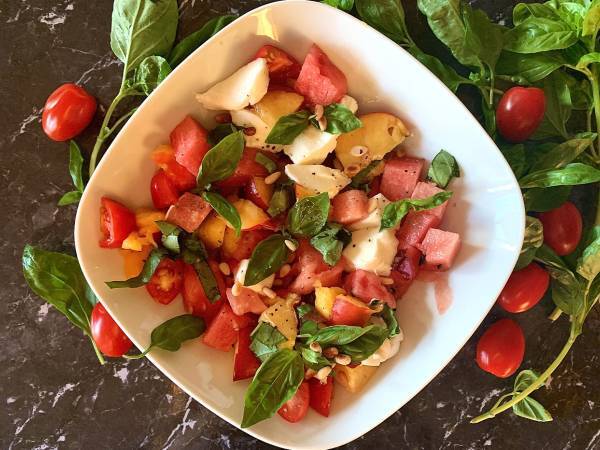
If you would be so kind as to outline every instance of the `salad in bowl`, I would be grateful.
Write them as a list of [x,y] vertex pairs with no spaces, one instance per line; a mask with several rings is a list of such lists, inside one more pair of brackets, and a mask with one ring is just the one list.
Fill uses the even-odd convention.
[[188,115],[171,131],[169,140],[148,154],[157,167],[148,184],[153,204],[141,209],[129,209],[126,198],[102,197],[100,206],[101,247],[122,252],[125,280],[106,281],[111,289],[146,287],[149,299],[165,305],[179,300],[202,334],[201,343],[220,352],[233,353],[232,383],[251,379],[245,397],[242,427],[249,427],[277,413],[290,423],[302,420],[310,407],[327,418],[336,384],[357,394],[383,363],[396,355],[404,338],[395,316],[396,305],[420,272],[449,271],[460,248],[461,236],[441,226],[452,193],[447,187],[460,173],[456,159],[443,149],[428,163],[400,146],[411,131],[400,118],[385,112],[360,114],[360,105],[349,94],[346,77],[314,43],[301,64],[281,48],[266,44],[237,71],[196,96],[199,106],[208,111],[217,125],[210,130]]

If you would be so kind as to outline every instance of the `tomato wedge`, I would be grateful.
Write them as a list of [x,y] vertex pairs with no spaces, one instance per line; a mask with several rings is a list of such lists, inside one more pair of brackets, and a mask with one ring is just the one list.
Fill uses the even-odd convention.
[[300,64],[291,56],[286,52],[272,45],[265,45],[259,49],[254,58],[266,58],[270,79],[271,81],[280,82],[284,82],[288,79],[293,79],[297,78],[300,72],[301,68]]
[[181,291],[183,280],[183,262],[179,260],[175,261],[168,258],[164,258],[160,262],[150,280],[146,285],[147,290],[154,300],[162,304],[169,304]]
[[101,200],[100,217],[100,228],[103,236],[99,243],[100,247],[107,248],[120,248],[123,242],[129,234],[137,229],[135,216],[133,212],[120,203],[103,196]]
[[241,380],[253,377],[260,366],[261,363],[250,348],[251,340],[251,334],[256,325],[255,320],[251,325],[239,329],[238,334],[237,341],[235,345],[234,358],[233,381]]
[[321,381],[316,378],[312,378],[308,381],[310,392],[310,407],[323,416],[328,417],[330,413],[330,408],[333,395],[333,390],[334,382],[333,377],[329,376],[326,380],[326,383],[321,383]]
[[176,161],[173,148],[169,145],[162,145],[152,152],[151,158],[157,166],[163,170],[171,182],[179,192],[183,192],[193,188],[196,186],[196,177],[183,166]]
[[176,188],[163,169],[161,169],[152,177],[150,187],[151,195],[155,209],[163,209],[175,204],[179,198],[179,194]]
[[310,399],[310,390],[307,382],[304,380],[292,398],[282,405],[282,407],[278,410],[278,414],[287,421],[293,423],[298,422],[304,418],[308,410]]

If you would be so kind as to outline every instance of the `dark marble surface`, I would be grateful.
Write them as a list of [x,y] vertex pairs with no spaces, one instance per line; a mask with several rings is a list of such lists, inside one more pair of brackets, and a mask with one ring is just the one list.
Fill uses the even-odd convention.
[[[0,204],[3,211],[0,274],[2,280],[0,313],[0,447],[13,449],[86,448],[264,448],[263,444],[221,420],[184,394],[147,361],[114,361],[100,367],[88,342],[61,316],[29,291],[20,272],[20,256],[25,243],[35,243],[48,249],[73,252],[72,229],[75,207],[59,208],[55,205],[61,194],[70,188],[67,146],[47,141],[40,128],[40,110],[48,94],[60,83],[74,81],[83,84],[106,105],[118,88],[121,66],[109,49],[111,0],[0,0],[0,63],[3,70],[0,79]],[[438,377],[403,408],[378,427],[346,448],[503,448],[600,449],[600,314],[596,307],[577,344],[553,378],[550,387],[535,394],[556,418],[549,424],[534,423],[506,414],[478,425],[469,425],[469,419],[488,407],[510,384],[481,372],[473,361],[475,343],[484,327],[505,314],[495,308],[482,327]],[[528,345],[524,367],[542,368],[554,358],[566,339],[568,326],[564,319],[553,324],[545,318],[552,307],[547,303],[517,317],[525,331]],[[229,11],[244,12],[264,1],[181,0],[182,34],[189,32],[214,15]],[[483,0],[470,2],[487,10],[495,20],[503,21],[512,1]],[[407,1],[410,28],[423,29],[423,20],[414,13],[414,1]],[[99,124],[99,119],[80,141],[88,150]],[[414,32],[428,49],[436,46],[422,33]]]

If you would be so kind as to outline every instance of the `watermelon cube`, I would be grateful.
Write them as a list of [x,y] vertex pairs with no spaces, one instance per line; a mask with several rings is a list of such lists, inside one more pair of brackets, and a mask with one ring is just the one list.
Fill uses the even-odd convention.
[[419,180],[425,163],[423,159],[406,157],[400,158],[393,158],[386,162],[382,176],[380,189],[384,196],[390,200],[395,201],[406,198],[410,198]]
[[252,325],[252,319],[248,316],[238,316],[233,313],[229,303],[223,303],[219,312],[209,325],[202,339],[203,343],[208,346],[222,351],[227,352],[231,350],[236,342],[238,337],[238,331],[242,328]]
[[425,264],[423,268],[429,270],[436,270],[441,271],[448,270],[452,265],[460,247],[461,241],[459,234],[432,228],[427,233],[423,241],[419,246],[425,257]]
[[208,133],[206,129],[190,116],[186,116],[173,130],[170,135],[170,141],[175,153],[175,158],[178,163],[186,168],[192,175],[197,176],[203,158],[210,148],[208,141]]
[[332,201],[332,205],[331,220],[343,224],[349,224],[362,219],[368,215],[368,198],[365,192],[361,190],[349,190],[335,196]]
[[299,75],[296,82],[295,87],[296,91],[305,97],[305,103],[312,104],[328,105],[339,101],[347,92],[347,81],[345,76],[331,61],[328,57],[317,45],[313,44],[305,58]]
[[[425,182],[419,182],[416,186],[412,194],[411,199],[422,199],[430,197],[438,193],[439,193],[444,191],[431,183]],[[448,202],[448,200],[442,204],[432,209],[424,211],[419,212],[416,214],[432,214],[436,216],[438,220],[431,226],[437,227],[441,222],[443,218]]]
[[390,307],[395,308],[396,306],[395,300],[393,296],[382,283],[380,278],[374,273],[360,269],[356,270],[356,271],[349,273],[346,277],[344,284],[345,290],[354,296],[368,303],[373,299],[377,299],[386,302]]
[[431,214],[427,211],[417,212],[419,213],[412,212],[407,215],[396,234],[396,236],[399,242],[398,249],[404,249],[421,243],[425,237],[429,229],[438,225],[439,225],[439,218],[435,214]]

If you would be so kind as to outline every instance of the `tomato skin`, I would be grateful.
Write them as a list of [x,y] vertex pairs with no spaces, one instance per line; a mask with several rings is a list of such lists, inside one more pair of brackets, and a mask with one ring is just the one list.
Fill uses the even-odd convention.
[[539,265],[535,263],[531,263],[523,269],[513,272],[509,278],[506,285],[501,292],[497,302],[505,310],[512,313],[518,313],[526,311],[534,307],[541,299],[548,288],[550,279],[548,272]]
[[151,178],[150,189],[154,207],[157,209],[163,209],[175,204],[179,200],[179,195],[178,191],[164,170],[161,169]]
[[215,183],[216,186],[220,189],[235,188],[243,186],[254,177],[265,177],[269,175],[267,169],[255,160],[258,150],[251,148],[245,148],[241,158],[233,174],[226,178]]
[[103,196],[101,200],[100,217],[100,228],[103,235],[99,243],[100,247],[105,248],[120,248],[123,242],[129,234],[137,229],[136,221],[134,213],[120,203]]
[[97,303],[92,310],[91,319],[91,331],[92,337],[98,348],[104,355],[112,357],[119,357],[128,352],[133,345],[129,338],[125,334],[106,310],[101,303]]
[[514,321],[510,319],[502,319],[492,325],[486,330],[477,343],[476,354],[476,362],[481,369],[494,375],[501,378],[505,378],[514,374],[521,364],[524,356],[525,348],[525,339],[521,327]]
[[545,108],[545,96],[543,90],[535,87],[528,87],[528,88],[516,86],[506,91],[502,97],[497,107],[496,114],[496,121],[499,132],[507,141],[515,143],[522,142],[528,139],[536,130],[544,118]]
[[169,304],[181,291],[183,280],[183,262],[180,260],[175,261],[168,258],[163,258],[157,267],[151,278],[145,287],[154,300],[162,304]]
[[261,58],[266,58],[270,79],[271,80],[277,82],[284,82],[288,79],[294,79],[298,77],[301,67],[299,63],[291,56],[286,52],[272,45],[265,45],[257,51],[254,59]]
[[49,138],[55,141],[66,141],[80,134],[91,122],[95,114],[97,107],[96,99],[83,88],[72,83],[68,83],[62,85],[52,92],[46,101],[42,115],[42,126],[44,131]]
[[310,397],[309,401],[310,407],[323,416],[328,417],[330,413],[330,408],[333,395],[333,388],[334,380],[332,376],[328,376],[324,384],[320,382],[317,378],[311,378],[308,382],[310,390]]
[[209,264],[219,287],[221,298],[214,303],[211,303],[205,293],[203,287],[193,266],[184,263],[183,276],[183,285],[182,290],[183,302],[186,312],[203,318],[208,326],[219,312],[224,302],[227,302],[225,282],[216,262],[209,260]]
[[566,202],[559,207],[549,211],[541,213],[538,216],[543,225],[544,242],[555,251],[556,255],[563,256],[572,253],[578,245],[582,235],[583,224],[581,214],[575,205],[570,202]]
[[151,156],[156,165],[163,170],[171,182],[180,193],[191,189],[196,186],[196,178],[183,166],[176,161],[174,151],[170,146],[163,145],[154,151]]
[[308,410],[310,399],[310,390],[307,382],[303,381],[299,387],[298,390],[291,399],[284,403],[278,411],[278,414],[284,419],[289,422],[294,423],[298,422],[304,418]]

